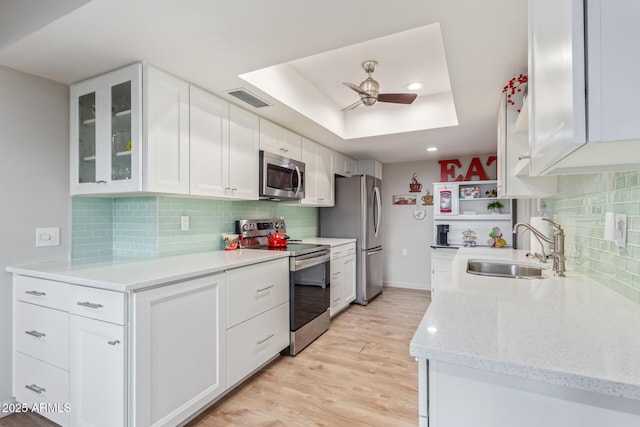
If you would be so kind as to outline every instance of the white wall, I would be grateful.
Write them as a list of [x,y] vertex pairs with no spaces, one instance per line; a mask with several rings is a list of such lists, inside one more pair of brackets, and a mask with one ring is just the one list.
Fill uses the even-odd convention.
[[[383,216],[385,256],[384,275],[385,286],[394,286],[429,290],[430,286],[430,246],[433,241],[433,206],[422,206],[421,198],[428,187],[433,192],[432,183],[439,181],[440,167],[437,161],[423,161],[419,162],[383,164]],[[422,193],[415,193],[418,199],[416,206],[392,205],[392,195],[409,194],[409,185],[414,172],[422,185]],[[416,208],[426,210],[426,217],[422,220],[415,220],[413,214]],[[402,252],[406,248],[406,257]]]
[[[69,152],[68,147],[69,129],[69,112],[68,87],[63,85],[29,75],[0,66],[0,145],[1,149],[0,162],[0,360],[0,403],[11,399],[11,374],[12,286],[11,275],[6,272],[6,266],[41,260],[69,258],[70,242]],[[35,226],[59,226],[61,230],[61,247],[35,248]]]
[[[433,194],[433,182],[441,182],[441,167],[437,160],[429,161],[383,164],[383,216],[385,257],[384,274],[384,285],[429,290],[431,278],[430,245],[434,243],[433,206],[422,206],[421,197],[425,195],[427,188]],[[392,205],[392,195],[417,194],[417,202],[416,206],[406,205]],[[496,179],[495,162],[489,167],[485,166],[488,155],[479,155],[488,179]],[[456,169],[456,176],[460,174],[465,175],[473,157],[460,157],[461,167]],[[422,191],[418,193],[410,193],[408,188],[414,172],[417,176],[417,181],[422,184]],[[416,208],[426,210],[425,220],[416,220],[413,215]],[[477,176],[470,179],[477,180]],[[406,248],[406,255],[402,254]]]

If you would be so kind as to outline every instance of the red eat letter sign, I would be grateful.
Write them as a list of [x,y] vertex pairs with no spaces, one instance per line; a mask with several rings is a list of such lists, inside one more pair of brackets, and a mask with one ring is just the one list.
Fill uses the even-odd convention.
[[[441,160],[437,162],[441,165],[441,182],[449,182],[448,176],[455,177],[455,166],[461,167],[460,159],[452,159],[450,160]],[[462,181],[463,177],[462,175],[458,175],[458,176],[450,181]]]
[[477,176],[479,181],[488,179],[480,160],[477,156],[472,159],[466,175],[464,179],[466,181],[471,181],[471,176]]

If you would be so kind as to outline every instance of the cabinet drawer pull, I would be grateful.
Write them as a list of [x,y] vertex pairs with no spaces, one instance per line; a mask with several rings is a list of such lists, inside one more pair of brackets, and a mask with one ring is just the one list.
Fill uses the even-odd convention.
[[47,336],[44,333],[33,330],[29,331],[25,331],[25,333],[32,336],[37,338],[41,338]]
[[99,180],[94,182],[97,184],[104,184],[108,183],[104,180]]
[[46,389],[38,386],[36,384],[33,384],[29,385],[25,385],[25,389],[26,388],[38,394],[41,394],[46,391]]
[[232,191],[238,191],[238,188],[231,188]]
[[83,302],[77,302],[77,305],[94,309],[103,308],[103,305],[99,304],[92,303],[87,301]]
[[342,298],[339,297],[337,298],[336,298],[332,301],[337,302]]
[[33,290],[29,291],[25,291],[25,293],[29,295],[41,297],[39,296],[45,296],[46,294],[45,292],[35,291],[36,290]]
[[258,289],[255,291],[258,293],[266,291],[274,287],[274,285],[271,285],[264,288]]
[[227,187],[226,186],[225,191],[229,191],[233,189],[231,187]]
[[273,334],[268,335],[266,338],[265,338],[261,340],[257,341],[258,346],[259,345],[274,337],[275,335]]
[[110,345],[114,346],[121,343],[120,342],[119,340],[109,340],[111,341],[106,342]]

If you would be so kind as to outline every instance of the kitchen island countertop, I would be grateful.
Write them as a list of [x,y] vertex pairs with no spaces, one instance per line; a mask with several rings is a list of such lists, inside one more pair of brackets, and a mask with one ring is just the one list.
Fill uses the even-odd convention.
[[112,259],[96,261],[66,261],[44,262],[7,267],[7,271],[12,273],[73,284],[123,292],[144,290],[143,289],[196,277],[213,274],[231,269],[290,256],[287,251],[274,251],[253,249],[247,250],[240,249],[235,251],[214,251],[144,260],[120,259]]
[[449,277],[430,305],[410,344],[410,353],[414,356],[502,374],[631,399],[640,400],[640,306],[598,283],[576,272],[568,271],[566,278],[553,277],[551,271],[546,270],[544,279],[512,279],[473,275],[466,272],[467,260],[472,258],[522,262],[541,265],[535,262],[527,261],[523,250],[501,249],[460,248],[453,260]]

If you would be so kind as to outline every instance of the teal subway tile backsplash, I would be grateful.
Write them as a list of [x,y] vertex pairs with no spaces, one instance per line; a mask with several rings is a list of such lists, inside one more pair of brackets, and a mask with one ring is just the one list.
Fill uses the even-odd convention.
[[108,257],[113,255],[113,199],[107,198],[99,198],[74,196],[72,199],[72,259],[79,259]]
[[[108,256],[150,258],[177,255],[223,249],[222,233],[234,233],[236,219],[267,219],[281,216],[285,218],[288,234],[297,239],[316,237],[316,208],[289,205],[282,203],[263,201],[235,201],[163,196],[146,196],[142,197],[105,198],[73,197],[73,258]],[[188,231],[181,231],[181,216],[189,216],[190,226]]]
[[118,257],[151,258],[156,257],[158,252],[157,197],[126,197],[114,199],[113,210],[113,255]]
[[[577,267],[602,284],[640,304],[640,173],[636,171],[559,176],[559,193],[556,198],[544,200],[548,212],[565,229],[565,252],[569,262],[573,262]],[[613,242],[604,240],[604,219],[607,211],[627,215],[627,244],[625,248],[620,248]]]

